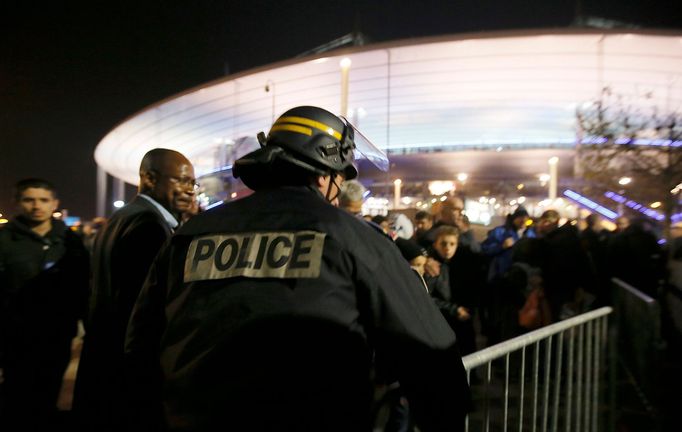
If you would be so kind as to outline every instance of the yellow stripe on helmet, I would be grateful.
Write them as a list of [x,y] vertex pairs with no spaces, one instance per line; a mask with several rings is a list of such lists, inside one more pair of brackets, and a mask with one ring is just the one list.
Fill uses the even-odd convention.
[[341,140],[342,136],[340,132],[329,126],[323,123],[313,120],[307,118],[295,116],[289,116],[285,117],[281,117],[276,121],[275,126],[284,123],[296,123],[314,128],[325,132],[332,136],[338,140]]
[[312,129],[306,127],[290,124],[274,124],[270,130],[270,132],[281,130],[286,131],[294,132],[304,134],[312,137]]

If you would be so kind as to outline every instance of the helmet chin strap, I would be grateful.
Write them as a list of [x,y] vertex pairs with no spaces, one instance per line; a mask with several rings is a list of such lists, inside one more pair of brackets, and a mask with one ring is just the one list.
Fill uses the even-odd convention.
[[338,192],[337,192],[337,196],[331,197],[332,189],[332,185],[336,186],[337,190],[337,191],[341,191],[339,185],[337,185],[335,180],[336,174],[335,172],[331,172],[330,175],[330,180],[328,184],[327,189],[325,196],[326,201],[330,203],[338,196]]

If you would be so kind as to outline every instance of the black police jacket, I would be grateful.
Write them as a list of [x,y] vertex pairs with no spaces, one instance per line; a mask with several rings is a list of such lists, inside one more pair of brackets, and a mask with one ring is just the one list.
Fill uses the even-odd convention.
[[355,217],[328,204],[317,190],[304,187],[283,187],[258,192],[195,217],[182,227],[155,261],[129,322],[126,345],[129,379],[137,386],[132,393],[143,404],[156,398],[161,384],[166,420],[173,430],[209,430],[220,424],[231,425],[233,430],[371,430],[371,417],[367,410],[371,397],[370,362],[384,376],[397,379],[410,402],[410,408],[421,430],[458,430],[470,403],[465,374],[454,336],[422,284],[391,240]]

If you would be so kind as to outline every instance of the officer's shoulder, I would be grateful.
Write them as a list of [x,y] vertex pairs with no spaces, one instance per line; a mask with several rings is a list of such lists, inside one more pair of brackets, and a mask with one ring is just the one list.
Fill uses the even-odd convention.
[[243,215],[243,212],[237,208],[242,200],[226,202],[204,211],[192,217],[181,226],[176,232],[176,236],[194,236],[214,232],[217,226],[223,225],[226,217],[236,214]]
[[381,236],[393,241],[393,239],[383,230],[381,226],[372,221],[362,220],[361,220],[365,225],[369,226],[372,230],[376,232]]

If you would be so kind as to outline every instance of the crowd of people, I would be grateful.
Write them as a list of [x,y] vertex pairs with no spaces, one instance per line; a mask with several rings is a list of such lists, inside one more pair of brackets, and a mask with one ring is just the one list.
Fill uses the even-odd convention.
[[51,215],[60,206],[54,186],[42,178],[21,180],[14,189],[19,215],[0,231],[0,367],[2,371],[0,426],[3,430],[51,430],[56,423],[56,403],[79,320],[86,328],[73,399],[74,430],[95,431],[211,430],[218,423],[240,430],[370,430],[372,393],[378,384],[399,383],[400,397],[390,415],[396,431],[414,423],[422,430],[460,430],[471,403],[461,356],[519,334],[609,303],[608,279],[614,275],[652,294],[663,274],[661,249],[647,225],[637,220],[612,232],[601,229],[595,214],[587,218],[584,231],[569,221],[560,226],[561,214],[548,209],[534,222],[521,206],[479,243],[464,212],[464,201],[452,195],[429,212],[418,211],[412,221],[403,214],[369,217],[361,213],[365,189],[355,178],[354,153],[364,151],[354,140],[354,128],[342,118],[316,107],[297,107],[278,118],[267,136],[259,135],[262,147],[235,162],[234,174],[255,193],[196,216],[196,181],[191,161],[178,152],[159,148],[148,152],[140,163],[139,195],[110,218],[85,223],[79,236]]

